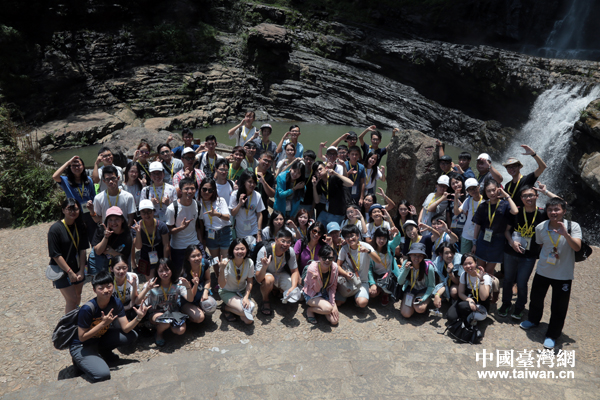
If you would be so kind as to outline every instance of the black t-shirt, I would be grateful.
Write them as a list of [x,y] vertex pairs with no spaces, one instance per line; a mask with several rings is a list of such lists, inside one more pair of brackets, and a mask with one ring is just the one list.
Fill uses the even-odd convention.
[[519,213],[509,220],[508,225],[511,226],[510,232],[511,236],[516,229],[522,232],[526,226],[530,229],[528,230],[533,233],[531,240],[530,249],[526,250],[524,254],[517,253],[507,242],[505,248],[505,252],[516,257],[525,258],[539,258],[541,247],[536,243],[535,232],[535,227],[539,224],[549,219],[548,218],[543,208],[538,208],[537,212],[526,212],[527,224],[525,223],[525,219],[522,208],[520,208]]
[[324,210],[331,214],[344,216],[346,212],[346,205],[343,181],[336,175],[332,174],[329,178],[329,186],[322,181],[318,182],[317,191],[319,195],[328,196],[329,210]]
[[[133,241],[132,240],[132,235],[130,230],[124,230],[121,234],[117,234],[113,233],[108,239],[108,243],[107,247],[109,247],[118,252],[122,254],[125,262],[129,263]],[[104,228],[100,224],[92,241],[92,246],[96,246],[97,244],[101,242],[104,237]]]
[[62,256],[65,260],[68,266],[76,273],[79,271],[79,266],[77,262],[76,255],[79,251],[89,248],[85,227],[81,223],[75,230],[75,224],[69,228],[70,232],[76,242],[79,235],[78,251],[73,244],[73,242],[62,221],[58,221],[52,225],[48,233],[48,246],[49,256],[51,257],[50,264],[53,265],[58,265],[54,259],[54,257]]
[[[151,240],[154,234],[151,232],[146,233],[143,226],[140,233],[141,235],[142,247],[140,255],[140,259],[144,260],[149,261],[149,257],[148,253],[152,251],[157,251],[157,255],[159,259],[164,257],[164,250],[163,246],[162,235],[169,233],[168,227],[161,220],[155,220],[159,223],[155,224],[153,247],[150,244],[149,236]],[[133,238],[136,238],[137,234],[136,230],[132,230],[132,234]]]
[[[269,197],[265,191],[264,187],[259,178],[256,190],[259,194],[260,194],[263,201],[263,204],[267,210],[269,202],[268,204]],[[267,184],[274,190],[275,190],[275,181],[276,183],[275,177],[270,170],[266,170],[268,171],[264,174],[264,179]]]
[[490,220],[489,216],[491,215],[493,219],[491,227],[494,235],[504,234],[507,223],[512,220],[512,216],[510,213],[510,206],[507,200],[501,200],[495,205],[491,204],[487,201],[480,204],[472,220],[476,224],[480,225],[480,235],[485,234],[485,229],[490,228]]
[[312,172],[311,174],[307,176],[304,195],[303,199],[301,200],[301,204],[305,205],[312,206],[312,205],[314,198],[312,182],[312,176],[313,178]]
[[139,175],[139,179],[141,180],[145,179],[146,185],[150,184],[152,183],[149,170],[149,163],[145,165],[142,165],[139,161],[135,161],[138,168]]
[[[89,301],[94,304],[94,309],[93,313],[88,304],[84,304],[80,309],[78,316],[78,321],[77,326],[85,329],[90,328],[90,329],[101,323],[102,319],[102,311],[106,316],[112,311],[112,316],[125,317],[125,313],[123,305],[120,299],[111,296],[107,306],[103,309],[100,309],[97,302],[97,297]],[[101,336],[108,332],[109,326],[108,326],[98,332],[95,337],[91,338],[84,342],[86,346],[92,345],[97,343]],[[79,335],[76,335],[71,345],[76,345],[82,343],[79,339]]]
[[370,145],[369,146],[366,142],[361,146],[363,153],[363,159],[366,163],[365,157],[366,158],[369,153],[372,152],[378,155],[378,159],[381,160],[383,156],[387,153],[387,148],[379,148],[376,150],[372,149]]
[[[433,241],[432,240],[431,235],[428,231],[425,235],[423,235],[419,243],[420,243],[424,244],[426,248],[425,251],[427,255],[426,258],[431,260],[432,258]],[[406,256],[410,250],[411,240],[407,237],[403,246],[402,253]]]
[[511,197],[517,206],[518,207],[523,207],[523,203],[520,196],[520,191],[523,186],[528,185],[533,187],[537,179],[533,171],[531,173],[522,177],[518,183],[513,183],[512,179],[509,183],[507,183],[504,189]]

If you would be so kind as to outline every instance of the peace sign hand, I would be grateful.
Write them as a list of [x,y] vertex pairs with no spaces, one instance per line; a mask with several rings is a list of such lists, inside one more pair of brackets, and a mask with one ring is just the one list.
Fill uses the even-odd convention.
[[112,314],[113,310],[112,307],[108,315],[105,315],[103,311],[101,311],[101,324],[103,324],[105,326],[109,326],[117,317],[117,316]]
[[147,306],[144,304],[142,304],[138,307],[133,307],[133,308],[137,315],[140,319],[144,317],[149,309],[152,307],[151,305]]
[[186,220],[188,219],[184,218],[181,223],[180,228],[184,229],[188,227],[191,221],[192,220]]
[[103,226],[104,232],[104,236],[105,238],[109,238],[112,235],[113,231],[111,231],[107,228],[106,227],[104,224],[101,224],[102,228]]
[[139,234],[141,231],[141,225],[140,223],[136,221],[133,226],[132,226],[135,231]]
[[269,257],[262,257],[261,260],[262,266],[266,268],[269,264],[270,265],[272,258],[272,256],[267,256]]

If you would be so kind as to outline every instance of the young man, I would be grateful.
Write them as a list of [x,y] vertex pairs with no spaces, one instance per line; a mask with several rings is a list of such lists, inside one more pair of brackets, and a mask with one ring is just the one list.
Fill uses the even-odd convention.
[[353,184],[350,190],[350,195],[351,197],[357,205],[361,206],[364,198],[364,191],[366,174],[364,166],[359,162],[360,156],[360,148],[357,146],[353,146],[349,148],[348,159],[345,164],[345,166],[348,172],[348,178],[350,178]]
[[[261,196],[264,205],[268,205],[269,199],[273,199],[275,194],[276,180],[271,168],[275,155],[270,151],[266,151],[260,155],[258,166],[254,169],[258,179],[256,190]],[[268,209],[262,210],[262,226],[259,228],[264,229],[268,224],[268,218],[269,216]]]
[[[384,155],[387,154],[387,146],[381,149],[379,146],[382,140],[382,135],[377,129],[375,125],[373,125],[365,129],[358,137],[360,142],[360,146],[363,152],[363,159],[365,159],[368,154],[372,152],[378,155],[378,159],[381,160]],[[364,138],[367,132],[371,132],[371,144],[370,146],[365,143]]]
[[[120,166],[113,165],[113,155],[111,151],[108,147],[103,147],[99,150],[97,159],[94,165],[94,169],[92,173],[92,179],[95,184],[100,183],[98,190],[98,192],[105,190],[107,188],[105,183],[101,181],[103,167],[113,166],[116,170],[119,181],[123,181],[123,172]],[[104,166],[99,167],[100,163]]]
[[173,185],[176,189],[178,197],[181,197],[181,192],[179,184],[182,179],[187,178],[194,180],[196,183],[196,187],[199,188],[202,180],[206,176],[203,171],[194,167],[195,161],[195,157],[196,153],[192,148],[188,147],[183,150],[182,155],[182,159],[184,168],[174,175],[173,180]]
[[325,203],[323,208],[318,217],[318,221],[322,222],[326,227],[329,222],[337,222],[339,225],[345,218],[347,205],[345,200],[344,187],[352,187],[353,183],[351,179],[339,174],[333,170],[333,164],[329,163],[326,165],[318,161],[317,175],[318,181],[311,184],[313,188],[313,195],[316,203],[318,204],[322,195],[325,199]]
[[502,175],[492,166],[492,159],[487,153],[483,153],[478,156],[477,161],[476,167],[479,174],[477,180],[478,180],[480,193],[484,193],[483,192],[485,185],[490,179],[494,179],[500,185],[503,179]]
[[[201,234],[198,222],[198,205],[194,199],[197,189],[196,182],[189,178],[184,178],[179,183],[179,187],[182,195],[179,199],[168,206],[166,213],[166,223],[169,229],[171,236],[171,257],[175,268],[181,268],[183,264],[186,248],[190,245],[198,244],[202,246],[200,242]],[[175,212],[177,206],[177,213]]]
[[[461,152],[458,157],[459,161],[458,165],[453,163],[451,157],[449,159],[451,166],[451,170],[463,176],[464,180],[471,178],[475,178],[475,175],[470,167],[471,154],[467,152]],[[436,145],[438,148],[438,153],[440,161],[440,168],[443,170],[441,163],[442,158],[445,157],[445,151],[444,146],[442,142],[436,139]]]
[[217,187],[218,196],[224,198],[228,205],[232,191],[237,190],[237,185],[232,181],[227,179],[228,174],[229,170],[229,163],[227,159],[223,158],[218,159],[215,165],[215,179]]
[[557,340],[561,335],[567,312],[570,298],[572,281],[574,277],[575,251],[580,251],[582,235],[580,226],[576,222],[564,220],[566,209],[566,203],[563,199],[556,197],[549,200],[546,205],[546,213],[549,220],[537,225],[535,230],[536,242],[542,247],[531,289],[528,320],[519,325],[525,330],[538,326],[543,315],[544,301],[549,287],[552,286],[551,314],[544,344],[545,349],[553,349]]
[[[347,225],[342,229],[341,233],[346,243],[341,250],[337,261],[338,265],[338,271],[343,271],[342,265],[346,261],[352,270],[352,273],[358,275],[361,281],[361,288],[354,296],[357,307],[364,308],[367,306],[369,298],[369,268],[371,261],[381,264],[381,260],[377,253],[372,246],[367,243],[360,241],[360,231],[356,225]],[[346,302],[347,298],[343,297],[338,293],[336,296],[336,304],[339,306]],[[343,277],[345,272],[339,272]]]
[[335,252],[337,257],[339,258],[339,253],[341,249],[342,243],[341,230],[340,225],[336,222],[330,222],[326,227],[327,231],[327,235],[325,239],[326,244],[333,248]]
[[483,200],[479,190],[479,184],[475,178],[468,178],[465,183],[465,189],[468,195],[466,198],[464,203],[458,208],[459,212],[466,215],[466,221],[463,228],[461,240],[460,254],[470,253],[477,238],[474,237],[475,224],[472,220],[479,206]]
[[[183,151],[186,148],[190,148],[195,151],[199,148],[199,145],[193,143],[193,132],[188,128],[184,128],[182,132],[182,139],[184,143],[183,145],[175,147],[176,148],[172,149],[174,157],[178,159],[182,159],[183,155]],[[170,134],[167,140],[167,145],[175,138]]]
[[215,171],[216,161],[220,159],[224,158],[216,153],[217,140],[214,135],[208,135],[205,140],[204,147],[207,151],[199,153],[196,158],[199,163],[199,169],[204,172],[205,176],[214,177]]
[[269,151],[274,154],[276,153],[277,145],[275,142],[270,140],[270,136],[272,132],[272,126],[269,124],[263,124],[260,128],[260,133],[261,137],[256,139],[253,141],[257,146],[257,152],[254,157],[258,160],[264,152]]
[[249,141],[244,144],[244,150],[246,151],[246,155],[244,159],[241,164],[241,167],[246,170],[247,169],[254,171],[258,164],[258,160],[254,157],[257,151],[257,144],[253,141]]
[[525,176],[521,175],[520,171],[524,165],[515,157],[510,157],[507,161],[502,164],[506,169],[508,173],[512,178],[512,180],[506,184],[505,189],[518,207],[522,207],[523,203],[519,195],[520,188],[526,185],[529,186],[534,186],[539,177],[547,167],[543,160],[527,145],[521,145],[525,151],[524,155],[532,156],[537,163],[538,167],[535,171]]
[[341,136],[333,142],[332,141],[331,146],[337,147],[341,141],[346,141],[348,150],[352,147],[357,145],[358,140],[358,136],[355,132],[351,131],[349,131]]
[[183,162],[179,159],[173,157],[173,153],[170,146],[166,143],[157,145],[157,152],[162,163],[164,171],[164,182],[167,183],[172,184],[173,176],[178,172],[183,169]]
[[129,227],[133,224],[136,211],[135,201],[132,195],[126,191],[119,188],[119,178],[115,166],[105,166],[102,170],[102,182],[106,185],[107,189],[101,192],[94,197],[93,204],[90,200],[87,207],[94,210],[94,213],[89,213],[97,224],[104,223],[106,216],[106,211],[113,206],[118,206],[127,217]]
[[348,147],[345,145],[338,145],[337,148],[338,158],[341,162],[345,163],[347,161],[348,153]]
[[162,163],[158,162],[151,162],[149,168],[150,176],[152,183],[142,189],[140,199],[148,199],[152,201],[155,211],[155,217],[164,223],[166,223],[166,211],[168,206],[178,198],[177,193],[174,186],[163,181],[164,175],[164,171]]
[[230,141],[235,139],[236,146],[242,146],[249,140],[254,140],[258,135],[256,128],[252,125],[255,120],[255,113],[252,111],[247,111],[243,120],[239,124],[232,128],[228,132]]
[[[113,277],[106,271],[101,271],[92,280],[93,290],[97,297],[91,300],[80,308],[78,315],[78,333],[70,346],[70,352],[74,365],[81,370],[93,382],[105,381],[110,379],[110,370],[106,362],[116,361],[119,357],[113,353],[113,349],[132,344],[137,338],[137,333],[133,330],[146,314],[149,308],[143,305],[138,308],[133,307],[137,316],[129,322],[127,318],[121,300],[113,296]],[[117,323],[113,324],[116,319]]]
[[316,180],[317,179],[313,172],[313,165],[316,160],[316,154],[311,150],[306,150],[303,158],[305,165],[306,186],[309,190],[305,190],[304,196],[300,204],[300,208],[307,210],[311,219],[315,218],[314,217],[314,194],[312,188],[312,179],[314,176]]
[[441,175],[438,179],[435,192],[429,194],[422,205],[422,208],[419,214],[418,222],[430,226],[434,215],[445,214],[448,204],[447,195],[448,197],[449,177],[446,175]]
[[453,172],[453,168],[454,164],[451,157],[447,155],[442,155],[444,156],[439,157],[438,165],[443,175],[447,175],[452,172]]
[[298,138],[301,134],[300,129],[297,125],[292,125],[290,129],[282,138],[277,146],[276,151],[279,161],[285,158],[285,152],[283,152],[283,149],[286,144],[290,142],[294,144],[296,148],[296,158],[303,158],[304,149],[302,143],[298,142]]
[[[296,255],[291,245],[293,237],[291,232],[286,229],[281,229],[277,234],[276,238],[274,243],[267,242],[264,247],[259,250],[257,256],[257,263],[255,277],[260,286],[263,301],[261,312],[265,315],[272,315],[271,306],[269,300],[269,295],[275,287],[280,290],[284,296],[288,296],[298,287],[300,280],[300,275],[298,269]],[[292,300],[289,302],[296,302]]]
[[539,257],[540,247],[536,242],[535,227],[547,219],[545,211],[537,208],[536,203],[538,196],[533,187],[526,185],[520,191],[520,197],[523,204],[522,211],[515,215],[513,222],[508,222],[505,234],[507,241],[504,253],[504,273],[502,305],[498,310],[498,315],[502,317],[507,316],[511,308],[511,303],[513,292],[513,286],[516,282],[518,295],[514,311],[510,317],[521,320],[527,300],[527,285],[536,261]]
[[236,182],[244,170],[241,165],[246,156],[246,150],[241,146],[237,146],[233,148],[232,153],[229,158],[230,165],[228,175],[228,179],[234,182]]

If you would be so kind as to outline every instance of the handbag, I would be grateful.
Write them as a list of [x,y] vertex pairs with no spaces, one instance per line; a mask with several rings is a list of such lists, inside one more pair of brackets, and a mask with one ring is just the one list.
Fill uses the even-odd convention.
[[[575,252],[575,262],[580,262],[584,261],[591,255],[593,251],[586,240],[582,238],[581,241],[581,247],[579,251]],[[567,221],[568,227],[567,225],[569,236],[571,233],[571,221]]]
[[[56,281],[64,277],[66,273],[66,272],[61,269],[58,265],[50,265],[52,264],[48,265],[46,269],[45,274],[48,279],[52,281]],[[72,242],[71,242],[67,256],[68,257],[64,260],[68,260],[70,256],[71,250],[73,246]]]
[[402,292],[402,287],[398,285],[397,277],[390,271],[388,271],[380,278],[376,280],[376,286],[380,287],[384,292],[392,297],[393,301],[398,301],[402,296],[403,290]]
[[353,277],[349,279],[342,276],[338,276],[338,281],[337,292],[343,297],[347,298],[353,296],[358,293],[361,287],[361,280],[359,276],[355,273],[356,267],[351,259],[352,266],[355,268],[353,269],[349,266],[347,261],[343,261],[342,267],[346,272],[350,272],[354,273]]
[[138,261],[137,272],[144,275],[149,276],[151,271],[151,266],[149,261],[147,260],[141,259]]

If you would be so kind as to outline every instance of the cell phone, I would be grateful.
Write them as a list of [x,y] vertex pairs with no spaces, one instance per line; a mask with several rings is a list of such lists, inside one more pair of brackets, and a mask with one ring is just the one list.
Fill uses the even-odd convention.
[[213,257],[215,258],[212,258],[210,262],[210,266],[211,266],[215,265],[219,263],[219,258],[217,257]]

